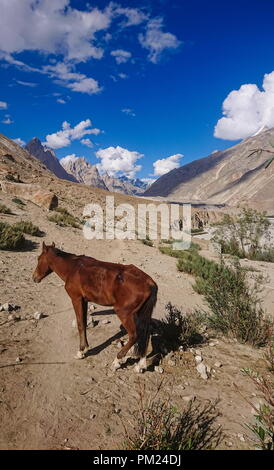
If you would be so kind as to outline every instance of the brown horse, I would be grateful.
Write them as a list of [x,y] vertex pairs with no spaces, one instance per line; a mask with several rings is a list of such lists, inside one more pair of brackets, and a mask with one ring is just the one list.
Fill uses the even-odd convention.
[[33,275],[33,280],[37,283],[54,271],[65,283],[65,288],[72,301],[76,316],[80,340],[80,347],[76,358],[83,358],[89,347],[86,335],[88,301],[94,302],[100,305],[113,307],[121,322],[128,333],[129,339],[126,345],[121,349],[113,363],[114,370],[120,367],[127,353],[134,344],[134,354],[141,358],[135,369],[139,372],[146,369],[146,353],[149,339],[150,321],[153,310],[157,300],[157,285],[151,277],[133,265],[125,265],[100,261],[84,255],[79,256],[56,249],[54,244],[47,246],[43,241],[42,252],[38,258],[38,263]]

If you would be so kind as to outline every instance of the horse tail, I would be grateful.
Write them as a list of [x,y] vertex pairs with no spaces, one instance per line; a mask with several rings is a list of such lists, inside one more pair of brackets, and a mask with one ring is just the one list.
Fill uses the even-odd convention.
[[148,345],[150,333],[150,322],[153,310],[157,301],[157,296],[158,288],[156,284],[150,286],[151,292],[149,296],[138,311],[137,310],[136,317],[137,340],[134,346],[134,354],[139,357],[144,357],[146,353]]

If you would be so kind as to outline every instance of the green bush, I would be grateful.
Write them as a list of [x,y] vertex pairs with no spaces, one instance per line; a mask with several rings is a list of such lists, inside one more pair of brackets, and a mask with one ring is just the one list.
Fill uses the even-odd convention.
[[208,260],[201,256],[196,250],[184,251],[177,251],[167,247],[160,248],[161,252],[178,258],[177,266],[179,271],[185,272],[194,276],[196,281],[193,287],[197,293],[203,295],[211,311],[208,321],[210,327],[227,335],[232,335],[241,342],[250,344],[257,347],[266,345],[269,341],[273,322],[265,316],[259,296],[264,279],[259,275],[253,277],[253,285],[250,287],[247,276],[247,272],[241,268],[240,264],[236,261],[233,266],[228,267],[222,262],[219,264],[213,261]]
[[27,205],[19,198],[16,197],[12,199],[12,202],[16,203],[16,204],[22,208],[22,206],[23,206]]
[[51,215],[48,219],[49,221],[53,222],[62,227],[71,226],[75,228],[79,228],[80,223],[81,223],[79,219],[70,214],[66,209],[62,208],[56,208],[55,210],[56,214]]
[[2,222],[0,222],[0,249],[3,250],[17,250],[23,247],[26,241],[22,232],[15,231],[13,227],[6,223]]
[[35,225],[32,222],[28,221],[22,221],[15,223],[12,227],[14,231],[19,232],[20,232],[31,235],[40,237],[43,236],[43,232],[41,231],[40,231],[39,227]]
[[7,214],[12,214],[11,210],[5,205],[1,203],[0,204],[0,213]]

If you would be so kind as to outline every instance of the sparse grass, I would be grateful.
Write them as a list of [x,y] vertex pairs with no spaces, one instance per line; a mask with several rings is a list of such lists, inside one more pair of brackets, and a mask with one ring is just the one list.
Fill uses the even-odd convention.
[[17,222],[12,226],[13,230],[34,236],[38,236],[39,237],[43,236],[43,232],[39,229],[39,227],[35,225],[30,221],[24,221],[20,220],[22,221]]
[[20,232],[14,230],[13,226],[3,222],[0,222],[0,249],[3,250],[20,250],[24,245],[26,240],[25,239],[24,235]]
[[7,214],[12,214],[12,211],[5,205],[1,203],[0,204],[0,213]]
[[177,266],[179,270],[195,276],[196,281],[193,287],[197,293],[203,295],[211,311],[208,321],[210,327],[228,336],[232,335],[239,341],[243,343],[249,343],[255,347],[259,347],[268,344],[273,326],[273,322],[267,317],[261,305],[261,301],[259,296],[264,278],[260,275],[254,276],[251,287],[249,283],[246,271],[241,269],[240,263],[236,261],[233,266],[226,266],[223,261],[219,264],[200,256],[196,250],[184,251],[177,251],[167,247],[161,247],[161,252],[178,258]]
[[5,175],[5,179],[8,181],[19,183],[20,181],[17,176],[16,178],[13,174],[9,173]]
[[150,239],[148,235],[147,234],[146,239],[141,239],[141,242],[146,245],[152,247],[154,246],[152,241]]
[[12,199],[12,203],[13,202],[19,206],[21,208],[26,205],[20,198],[15,197],[15,198]]
[[176,350],[180,345],[185,349],[194,345],[203,342],[203,338],[200,332],[205,323],[205,314],[199,311],[195,311],[187,313],[184,313],[169,302],[166,306],[166,314],[164,318],[160,320],[158,328],[169,350]]
[[65,227],[70,226],[75,228],[79,228],[80,223],[81,223],[79,219],[72,215],[64,208],[56,208],[55,211],[56,213],[47,218],[49,221],[53,222],[62,227]]
[[263,450],[274,450],[274,374],[274,370],[273,366],[274,362],[274,343],[273,340],[265,357],[270,374],[259,375],[259,374],[249,369],[244,369],[243,371],[252,381],[263,399],[264,403],[256,407],[253,403],[250,403],[255,412],[255,423],[247,424],[247,426],[252,432],[257,442],[257,447]]
[[223,432],[221,427],[216,424],[216,420],[220,415],[216,407],[218,402],[204,404],[191,401],[185,409],[179,410],[171,403],[169,395],[165,400],[158,399],[154,396],[145,401],[143,393],[139,391],[139,409],[133,413],[135,420],[132,426],[132,432],[128,432],[128,427],[124,425],[125,435],[125,441],[122,448],[129,450],[140,450],[144,451],[151,450],[208,450],[215,449],[223,439]]

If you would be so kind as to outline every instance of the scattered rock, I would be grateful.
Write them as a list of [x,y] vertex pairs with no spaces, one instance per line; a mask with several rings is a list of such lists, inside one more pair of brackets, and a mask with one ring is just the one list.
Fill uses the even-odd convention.
[[35,320],[39,320],[43,318],[44,315],[40,312],[36,311],[33,315],[33,317]]
[[155,366],[154,369],[154,371],[160,373],[161,375],[164,371],[164,369],[163,368],[159,366]]
[[232,447],[233,445],[234,444],[230,441],[226,442],[226,444],[228,447]]
[[96,326],[96,323],[92,317],[90,317],[87,321],[87,327],[95,328],[94,327]]
[[90,419],[94,419],[96,416],[96,414],[92,413],[90,415]]
[[216,340],[217,341],[213,341],[209,342],[209,346],[212,347],[214,347],[218,344],[220,343]]
[[120,349],[123,347],[123,343],[121,340],[117,342],[116,346],[119,350]]
[[222,367],[222,363],[219,361],[217,361],[214,363],[214,367],[218,368]]
[[238,435],[237,435],[240,440],[240,441],[245,442],[245,439],[243,434],[242,433],[238,433]]
[[197,370],[201,377],[202,378],[205,380],[209,379],[208,378],[207,371],[207,367],[202,363],[201,363],[196,366],[196,370]]
[[9,321],[20,321],[21,319],[20,315],[13,313],[9,315],[8,318]]
[[13,311],[19,309],[20,307],[13,304],[7,303],[3,304],[2,303],[0,310],[3,311]]
[[88,308],[89,312],[95,311],[93,310],[96,310],[97,307],[93,304],[90,304],[89,306],[89,310]]
[[112,322],[108,319],[105,319],[101,321],[101,325],[102,323],[103,325],[111,323]]
[[21,358],[18,356],[15,361],[16,362],[18,363],[22,362],[22,358]]
[[186,396],[183,396],[182,399],[187,403],[191,402],[189,401],[194,401],[196,398],[196,396],[194,395],[190,395]]
[[196,363],[198,364],[202,362],[203,360],[202,356],[200,355],[196,355],[195,358]]

